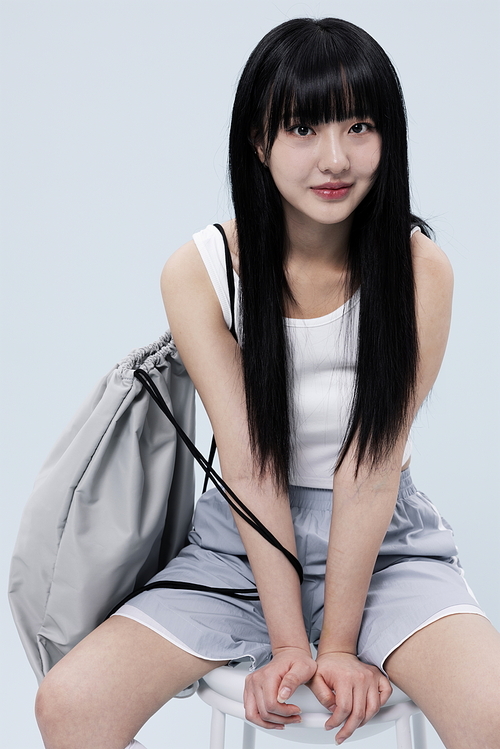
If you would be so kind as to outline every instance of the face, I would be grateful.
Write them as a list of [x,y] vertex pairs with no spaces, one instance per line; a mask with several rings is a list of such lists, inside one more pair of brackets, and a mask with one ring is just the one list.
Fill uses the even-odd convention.
[[[286,219],[323,224],[337,224],[346,221],[370,190],[380,160],[381,148],[381,138],[372,120],[353,119],[310,126],[305,123],[298,123],[287,129],[281,129],[273,145],[267,166],[282,197]],[[259,157],[264,164],[264,154],[262,148],[257,148]]]

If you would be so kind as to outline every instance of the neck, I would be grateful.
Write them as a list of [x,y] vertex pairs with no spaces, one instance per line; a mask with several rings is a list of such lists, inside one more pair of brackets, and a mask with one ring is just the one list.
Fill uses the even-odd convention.
[[319,261],[317,262],[332,264],[341,269],[345,267],[349,236],[352,222],[352,216],[342,222],[335,224],[320,224],[301,215],[290,215],[286,211],[287,251],[288,261],[296,262],[301,260],[309,262]]

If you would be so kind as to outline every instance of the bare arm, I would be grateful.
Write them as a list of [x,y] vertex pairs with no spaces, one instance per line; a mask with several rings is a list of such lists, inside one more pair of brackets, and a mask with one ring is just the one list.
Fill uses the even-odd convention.
[[[269,475],[260,480],[250,451],[240,350],[226,326],[218,300],[194,241],[179,249],[168,261],[162,275],[162,292],[172,333],[182,359],[207,410],[217,443],[223,477],[232,489],[282,543],[288,549],[296,555],[295,539],[288,497],[278,492]],[[274,654],[295,652],[300,663],[297,683],[309,680],[317,667],[311,657],[302,614],[300,586],[296,572],[280,551],[273,547],[237,515],[235,520],[247,552],[261,600]],[[273,692],[272,703],[276,702],[280,678],[275,674],[275,685],[265,685],[262,698],[253,696],[249,698],[252,703],[248,708],[261,725],[272,726],[265,705],[267,691]],[[284,723],[294,711],[291,706],[283,705],[279,708]]]
[[[326,577],[324,624],[319,648],[318,669],[313,685],[315,692],[324,704],[337,705],[337,710],[328,725],[338,726],[350,715],[349,719],[336,739],[347,738],[358,725],[366,721],[366,715],[359,719],[367,705],[369,713],[378,710],[376,694],[368,695],[363,686],[357,704],[353,684],[363,681],[355,656],[357,639],[367,593],[377,555],[393,514],[398,492],[402,460],[407,434],[403,432],[389,460],[376,470],[362,469],[356,479],[349,454],[334,478],[334,505],[332,515]],[[414,415],[418,411],[434,383],[440,368],[446,345],[450,323],[452,288],[452,272],[446,257],[433,243],[420,233],[416,233],[412,241],[417,295],[417,317],[420,351],[420,357]],[[350,676],[346,676],[351,666],[354,670]],[[335,704],[331,689],[336,691]],[[332,676],[337,668],[340,676]],[[338,683],[344,679],[345,689]]]

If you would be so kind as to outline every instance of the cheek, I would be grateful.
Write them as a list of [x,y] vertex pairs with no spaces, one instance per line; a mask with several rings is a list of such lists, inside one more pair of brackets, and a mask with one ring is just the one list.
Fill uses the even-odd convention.
[[371,148],[366,150],[362,158],[358,162],[358,173],[361,178],[372,181],[374,177],[380,162],[380,150],[376,148]]
[[300,165],[292,158],[280,159],[270,160],[269,165],[269,170],[278,189],[282,194],[293,190],[294,186],[300,179]]
[[269,161],[269,168],[273,177],[275,182],[286,183],[300,182],[304,177],[307,172],[310,159],[307,149],[294,147],[277,139],[272,149]]

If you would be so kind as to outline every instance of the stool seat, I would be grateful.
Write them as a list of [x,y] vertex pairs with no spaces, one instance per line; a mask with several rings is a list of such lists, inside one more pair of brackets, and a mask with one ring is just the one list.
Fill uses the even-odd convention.
[[[243,698],[245,679],[248,674],[248,663],[240,663],[234,668],[225,666],[215,669],[201,679],[197,693],[201,699],[212,707],[212,729],[210,749],[224,749],[225,715],[230,715],[245,720]],[[384,707],[364,726],[357,729],[347,741],[355,741],[367,738],[396,726],[397,742],[398,749],[426,749],[424,719],[419,709],[404,692],[393,685],[393,693]],[[287,725],[283,731],[272,731],[273,736],[289,741],[314,744],[326,744],[335,745],[335,736],[339,729],[324,731],[324,725],[330,712],[320,703],[308,687],[300,686],[292,696],[290,702],[300,707],[302,720],[300,724]],[[266,730],[245,721],[243,749],[252,749],[255,745],[255,729]],[[410,720],[413,715],[414,738],[411,737]]]

